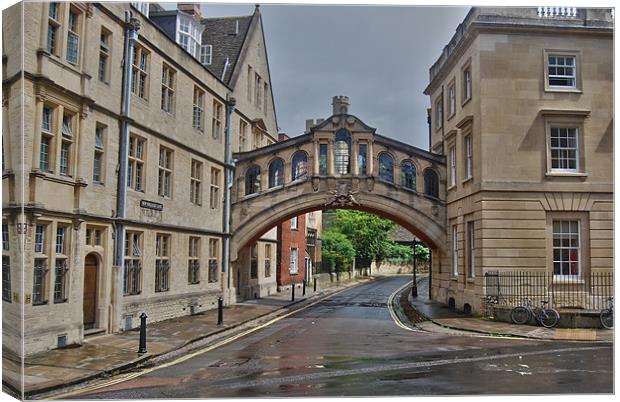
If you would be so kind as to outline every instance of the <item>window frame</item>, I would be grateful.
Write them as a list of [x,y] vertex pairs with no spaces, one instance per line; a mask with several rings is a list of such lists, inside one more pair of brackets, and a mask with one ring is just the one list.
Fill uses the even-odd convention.
[[202,206],[202,188],[203,166],[203,162],[192,158],[190,162],[190,203],[198,206]]
[[466,221],[467,249],[467,259],[466,264],[467,278],[471,279],[475,278],[475,229],[475,222],[472,218]]
[[[98,80],[106,84],[109,84],[110,72],[110,60],[112,52],[111,48],[113,43],[112,38],[112,32],[108,29],[102,25],[100,29],[100,44],[99,49],[98,74]],[[103,70],[102,69],[102,60],[104,65]],[[105,37],[105,41],[103,40]]]
[[472,133],[468,133],[463,136],[463,144],[464,166],[464,175],[463,182],[467,181],[473,178],[473,148]]
[[217,283],[219,280],[219,276],[220,250],[220,239],[212,237],[209,240],[209,257],[208,262],[209,266],[208,277],[208,283]]
[[202,133],[204,133],[205,125],[204,121],[205,117],[205,100],[206,94],[204,90],[197,85],[194,85],[193,95],[192,122],[192,126],[196,129]]
[[[543,49],[543,66],[544,88],[544,92],[559,92],[582,93],[581,54],[581,50],[557,49]],[[555,57],[574,57],[575,61],[574,68],[574,86],[551,85],[549,77],[549,57]]]
[[455,188],[457,184],[457,176],[456,147],[456,143],[453,142],[448,145],[448,164],[449,170],[448,168],[449,178],[449,185],[448,190]]
[[290,275],[297,275],[299,271],[298,260],[299,262],[299,248],[295,247],[291,247],[290,250],[290,258],[289,271]]
[[[130,87],[130,92],[137,97],[148,102],[150,60],[150,52],[142,45],[136,42],[134,45],[134,49]],[[142,62],[144,57],[144,65]]]
[[[144,193],[145,191],[145,176],[146,166],[147,144],[147,139],[131,132],[128,147],[128,168],[127,172],[128,176],[127,181],[127,187],[131,188],[132,190]],[[142,150],[140,154],[138,154],[138,150]]]
[[158,195],[164,198],[171,199],[173,194],[173,181],[174,159],[174,151],[166,146],[160,145],[159,149],[158,170]]
[[222,118],[223,104],[214,98],[213,103],[212,130],[212,138],[219,141],[222,136]]
[[449,120],[456,115],[456,108],[457,104],[456,97],[456,82],[455,78],[452,78],[452,79],[448,85],[448,113],[447,120]]
[[[587,176],[586,169],[586,161],[584,149],[584,117],[578,116],[570,116],[550,115],[545,118],[545,129],[546,141],[545,145],[546,151],[546,170],[545,174],[547,177],[558,176]],[[552,167],[552,158],[553,150],[551,145],[552,131],[553,128],[563,128],[576,129],[576,141],[577,145],[576,150],[577,154],[576,161],[576,169],[561,169]]]
[[189,236],[188,241],[188,275],[187,279],[189,285],[200,284],[200,267],[201,245],[201,237],[197,236]]
[[443,93],[442,93],[435,99],[434,104],[435,108],[434,109],[435,131],[439,131],[443,126],[444,115],[443,104]]
[[459,250],[458,239],[458,224],[454,222],[451,226],[452,230],[452,234],[451,238],[452,242],[452,274],[451,272],[453,278],[458,278],[459,272],[459,258],[458,254]]
[[468,59],[461,67],[461,85],[462,89],[461,102],[461,106],[463,106],[470,101],[473,97],[473,73],[471,59]]
[[162,63],[161,86],[161,101],[160,106],[163,111],[170,114],[175,114],[175,105],[176,107],[175,97],[176,81],[177,71],[169,65],[165,63]]
[[[129,296],[141,294],[142,288],[142,278],[143,252],[143,244],[144,232],[129,230],[125,232],[124,250],[123,254],[123,296]],[[131,266],[127,265],[130,261]]]
[[221,169],[212,166],[210,174],[210,209],[216,210],[220,208],[219,192],[221,185],[220,179]]
[[[107,128],[108,127],[98,122],[97,122],[95,126],[95,142],[94,147],[93,170],[93,182],[99,184],[105,183],[105,152],[106,146]],[[101,135],[101,144],[99,147],[97,139],[99,132]],[[99,174],[98,179],[96,175],[97,166],[97,159],[99,162]]]
[[171,248],[172,236],[168,233],[160,233],[156,233],[155,271],[155,280],[154,293],[167,292],[170,290],[170,276]]

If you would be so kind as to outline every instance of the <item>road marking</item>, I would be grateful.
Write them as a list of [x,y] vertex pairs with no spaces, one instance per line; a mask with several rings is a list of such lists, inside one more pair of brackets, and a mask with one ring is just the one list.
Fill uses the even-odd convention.
[[223,346],[238,339],[264,328],[292,315],[302,311],[319,303],[325,299],[339,294],[355,287],[348,287],[333,293],[329,294],[324,297],[298,309],[282,315],[271,320],[265,323],[218,342],[212,345],[158,366],[147,368],[135,373],[130,373],[104,383],[97,384],[46,398],[47,399],[60,399],[80,394],[89,393],[96,390],[134,379],[148,373],[178,364],[197,356]]
[[406,330],[413,332],[425,332],[418,329],[414,329],[404,324],[398,317],[393,308],[393,300],[397,294],[401,292],[405,288],[410,285],[408,282],[396,290],[388,297],[387,306],[391,317],[397,326]]

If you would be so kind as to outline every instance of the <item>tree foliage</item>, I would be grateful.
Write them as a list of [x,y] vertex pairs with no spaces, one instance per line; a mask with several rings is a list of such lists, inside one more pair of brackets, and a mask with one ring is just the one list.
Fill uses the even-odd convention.
[[328,229],[323,232],[322,237],[322,251],[323,261],[328,261],[339,271],[347,271],[350,267],[355,256],[356,251],[351,241],[342,233],[333,229]]

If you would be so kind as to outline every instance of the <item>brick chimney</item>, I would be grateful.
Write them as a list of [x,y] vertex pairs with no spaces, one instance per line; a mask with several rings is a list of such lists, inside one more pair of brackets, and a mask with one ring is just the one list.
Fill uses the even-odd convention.
[[188,14],[193,15],[198,19],[202,19],[202,17],[200,7],[200,3],[177,3],[177,9]]

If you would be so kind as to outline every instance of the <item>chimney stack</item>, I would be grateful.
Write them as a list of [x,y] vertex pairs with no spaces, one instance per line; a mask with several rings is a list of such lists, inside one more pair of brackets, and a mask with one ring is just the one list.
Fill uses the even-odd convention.
[[177,3],[177,9],[188,14],[193,15],[199,20],[203,19],[202,18],[200,7],[200,3]]
[[344,96],[340,95],[342,96],[334,96],[333,99],[332,103],[333,109],[333,115],[346,114],[348,114],[348,109],[349,105],[350,105],[348,96]]

